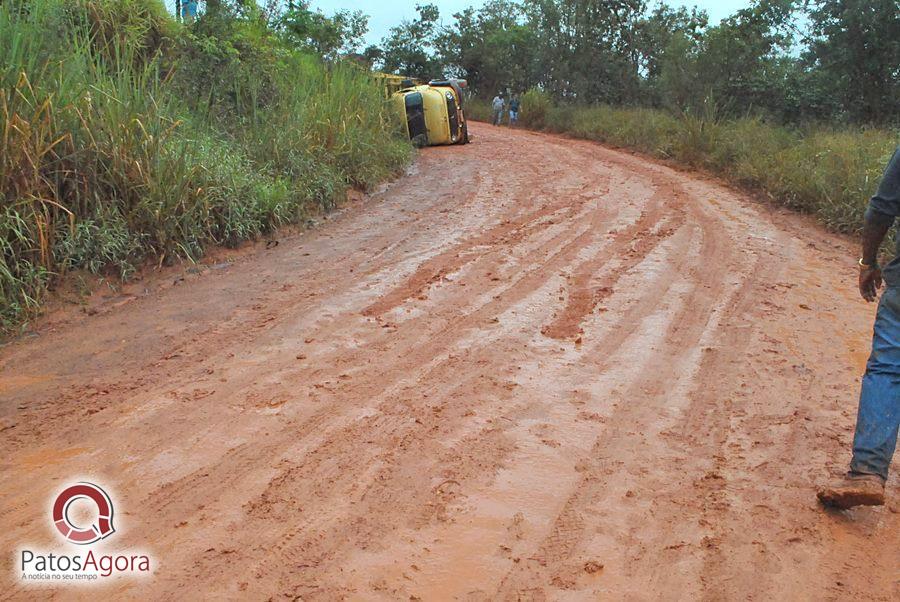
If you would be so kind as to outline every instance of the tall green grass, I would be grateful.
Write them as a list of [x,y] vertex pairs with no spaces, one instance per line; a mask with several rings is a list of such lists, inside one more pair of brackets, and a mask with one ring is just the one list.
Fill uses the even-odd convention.
[[159,0],[14,0],[0,3],[0,330],[9,330],[38,310],[46,290],[71,270],[111,271],[125,278],[143,261],[199,256],[208,244],[232,245],[336,204],[349,186],[367,188],[399,170],[411,153],[376,84],[358,67],[330,64],[282,46],[272,32],[253,20],[231,23],[225,34],[188,30],[170,19]]
[[472,97],[466,100],[464,107],[466,118],[477,121],[490,122],[492,118],[492,112],[489,100],[478,97]]
[[[662,110],[622,107],[557,105],[543,92],[532,90],[523,95],[519,124],[532,129],[550,131],[632,149],[720,175],[741,186],[764,194],[774,201],[795,210],[813,214],[832,230],[854,233],[860,229],[868,199],[874,192],[887,161],[900,140],[900,131],[858,127],[830,127],[824,124],[793,128],[769,123],[755,117],[733,120],[720,120],[712,106],[700,116],[691,114],[676,115]],[[470,114],[477,118],[481,115],[477,109]],[[469,103],[479,107],[486,103]]]

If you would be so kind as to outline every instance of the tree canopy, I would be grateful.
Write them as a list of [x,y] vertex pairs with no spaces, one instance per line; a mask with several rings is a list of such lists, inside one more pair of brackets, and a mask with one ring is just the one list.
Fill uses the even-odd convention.
[[756,0],[718,24],[711,24],[705,11],[637,0],[490,0],[479,8],[467,8],[442,21],[436,5],[419,5],[419,17],[396,25],[374,53],[386,70],[424,79],[449,75],[464,76],[475,91],[489,96],[499,90],[520,91],[537,87],[562,101],[661,106],[680,111],[696,111],[713,104],[718,110],[733,114],[756,113],[787,121],[823,118],[885,123],[900,121],[900,4],[895,0]]

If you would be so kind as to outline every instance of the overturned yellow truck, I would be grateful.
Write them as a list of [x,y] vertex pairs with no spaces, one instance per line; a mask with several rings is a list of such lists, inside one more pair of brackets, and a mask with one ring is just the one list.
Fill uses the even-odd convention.
[[459,79],[447,79],[445,80],[433,80],[425,84],[416,84],[410,80],[404,80],[399,89],[392,93],[390,99],[396,109],[400,113],[410,139],[418,146],[436,145],[464,144],[469,142],[468,128],[463,108],[464,101],[463,90],[466,86],[466,81]]

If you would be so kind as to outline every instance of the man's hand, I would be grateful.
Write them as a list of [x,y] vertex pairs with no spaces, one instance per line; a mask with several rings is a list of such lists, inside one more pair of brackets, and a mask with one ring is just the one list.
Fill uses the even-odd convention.
[[877,290],[882,286],[882,276],[881,269],[878,263],[878,251],[893,221],[893,217],[885,217],[877,212],[869,210],[867,212],[862,234],[862,252],[859,264],[859,290],[862,297],[869,302],[875,301],[877,297]]
[[869,268],[861,268],[859,272],[859,289],[860,293],[865,300],[869,302],[874,302],[877,298],[877,291],[882,285],[882,278],[881,269],[876,266]]

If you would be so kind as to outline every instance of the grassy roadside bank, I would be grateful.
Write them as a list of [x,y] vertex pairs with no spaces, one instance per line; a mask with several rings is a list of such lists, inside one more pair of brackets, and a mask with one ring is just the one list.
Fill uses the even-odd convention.
[[[752,191],[763,193],[775,202],[801,212],[813,214],[828,227],[839,232],[855,232],[860,228],[868,198],[873,194],[887,161],[900,140],[900,132],[873,128],[829,128],[825,126],[790,128],[769,124],[758,118],[719,120],[712,116],[675,116],[663,110],[636,108],[558,106],[540,92],[530,91],[522,97],[520,124],[530,129],[566,134],[615,146],[634,149],[655,157],[672,160],[689,167],[706,170]],[[469,117],[490,122],[490,108],[487,100],[475,99],[467,105]]]
[[233,245],[337,204],[349,187],[366,189],[401,170],[412,152],[385,106],[380,88],[358,67],[323,60],[287,46],[259,15],[221,11],[186,27],[170,18],[160,0],[13,0],[0,4],[0,210],[0,332],[11,332],[38,311],[47,291],[68,274],[84,270],[125,279],[143,262],[199,257],[207,245]]

